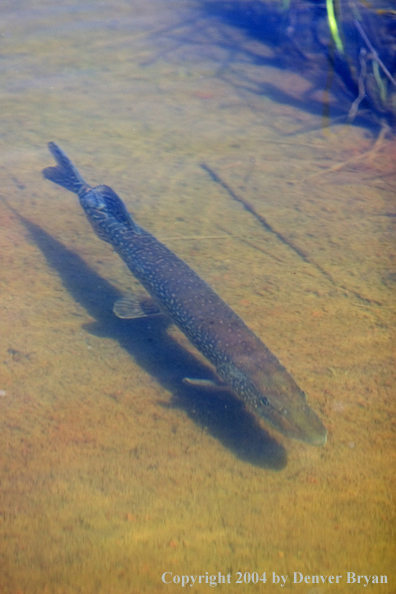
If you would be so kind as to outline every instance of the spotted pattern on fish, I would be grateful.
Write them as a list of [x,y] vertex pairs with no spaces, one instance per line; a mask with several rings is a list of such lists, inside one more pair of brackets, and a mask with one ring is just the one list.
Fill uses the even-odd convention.
[[307,404],[305,395],[291,376],[266,346],[242,320],[192,268],[172,251],[134,221],[122,201],[112,189],[103,185],[92,188],[83,179],[63,151],[54,143],[49,143],[49,148],[57,162],[57,166],[43,169],[44,177],[77,194],[86,215],[97,235],[113,247],[154,300],[162,312],[168,316],[215,368],[217,373],[249,407],[253,411],[268,421],[277,429],[286,435],[316,445],[322,445],[326,442],[327,432],[318,416]]

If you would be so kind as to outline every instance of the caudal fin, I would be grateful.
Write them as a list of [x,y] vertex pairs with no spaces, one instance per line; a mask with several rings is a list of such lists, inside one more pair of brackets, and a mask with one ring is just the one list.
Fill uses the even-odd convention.
[[51,153],[54,157],[58,166],[45,168],[42,173],[45,178],[63,187],[72,192],[78,194],[83,187],[89,188],[91,186],[88,186],[72,163],[63,151],[53,142],[49,142],[48,147]]

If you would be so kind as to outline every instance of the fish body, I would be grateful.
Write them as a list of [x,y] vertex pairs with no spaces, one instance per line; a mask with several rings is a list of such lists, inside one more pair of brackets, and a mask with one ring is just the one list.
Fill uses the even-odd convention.
[[308,405],[304,393],[274,355],[242,320],[192,268],[172,251],[134,221],[122,201],[112,189],[103,185],[93,188],[86,183],[61,149],[54,143],[49,143],[49,149],[57,162],[57,166],[43,169],[44,177],[77,194],[81,205],[96,234],[112,246],[157,304],[162,313],[168,316],[215,368],[217,374],[251,410],[268,421],[275,428],[287,436],[315,445],[323,445],[327,438],[327,431],[318,416]]

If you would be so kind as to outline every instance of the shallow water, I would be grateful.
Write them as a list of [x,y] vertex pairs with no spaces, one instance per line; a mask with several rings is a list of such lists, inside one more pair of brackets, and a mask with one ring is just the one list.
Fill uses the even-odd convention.
[[[245,60],[254,42],[192,1],[16,2],[3,2],[1,119],[1,322],[0,399],[1,413],[0,594],[112,594],[177,591],[182,584],[164,584],[161,576],[232,574],[226,592],[279,591],[313,594],[362,591],[363,586],[347,584],[347,573],[387,576],[388,584],[367,586],[365,592],[395,593],[395,433],[394,366],[395,289],[394,250],[396,146],[389,133],[376,143],[379,131],[341,125],[323,129],[319,94],[304,104],[310,81],[296,73]],[[54,164],[45,143],[56,141],[68,154],[90,184],[106,183],[119,193],[139,223],[161,239],[205,278],[274,352],[304,390],[329,431],[327,446],[317,449],[286,438],[259,422],[226,393],[204,392],[182,385],[183,377],[208,377],[208,366],[180,332],[159,317],[125,322],[111,313],[116,298],[140,288],[116,254],[91,231],[75,196],[41,179],[41,168]],[[203,163],[277,231],[273,234],[209,175]],[[293,583],[293,571],[306,575],[341,575],[340,584]],[[237,583],[238,571],[266,573],[267,584]],[[272,584],[272,574],[289,576],[284,587]],[[255,43],[254,50],[270,57],[272,49]],[[204,582],[193,587],[206,592],[210,586]],[[259,89],[278,89],[270,96]]]

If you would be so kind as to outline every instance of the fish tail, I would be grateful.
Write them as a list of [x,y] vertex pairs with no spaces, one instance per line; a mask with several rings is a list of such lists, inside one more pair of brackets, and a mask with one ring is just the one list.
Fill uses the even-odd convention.
[[45,168],[42,173],[45,178],[61,186],[74,193],[79,194],[83,188],[89,188],[90,186],[86,183],[72,163],[63,151],[53,142],[49,142],[48,147],[57,162],[57,166]]

